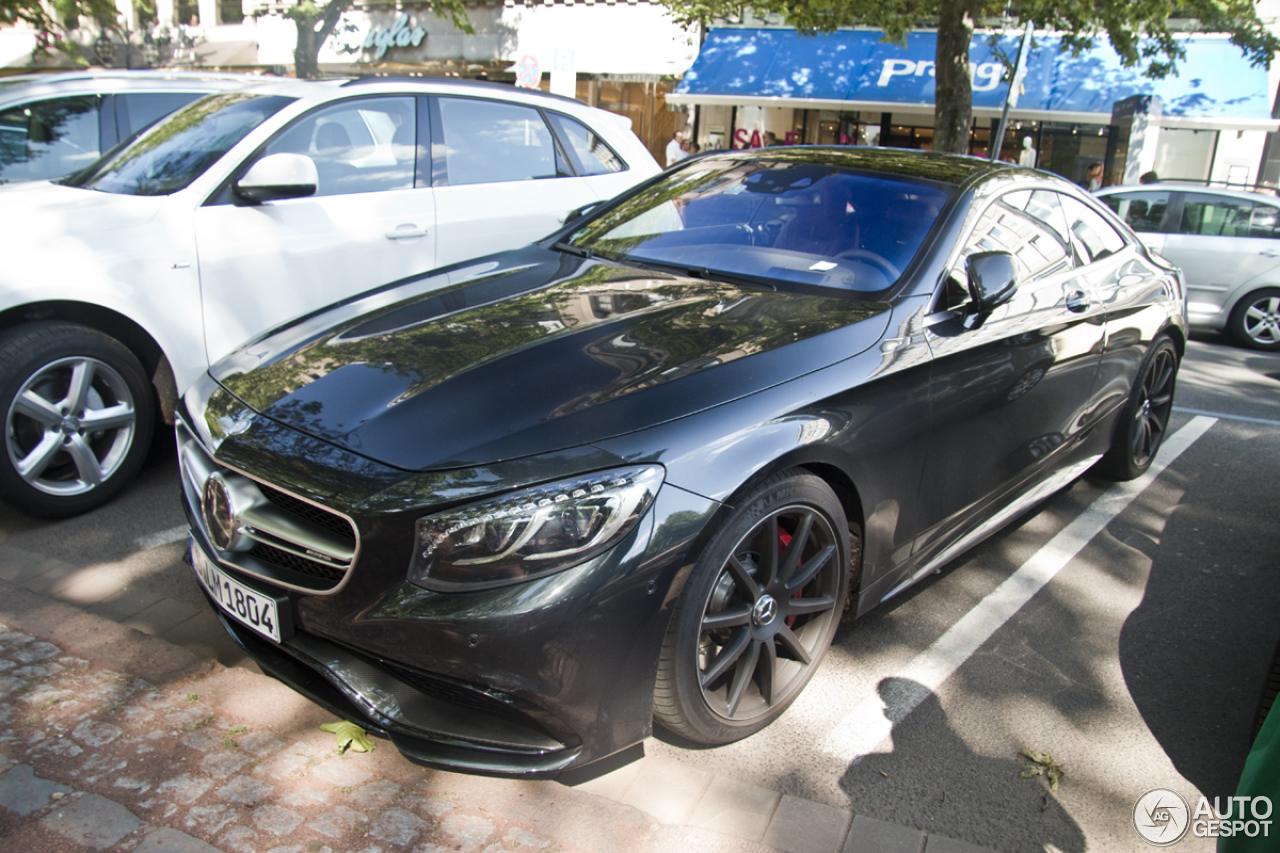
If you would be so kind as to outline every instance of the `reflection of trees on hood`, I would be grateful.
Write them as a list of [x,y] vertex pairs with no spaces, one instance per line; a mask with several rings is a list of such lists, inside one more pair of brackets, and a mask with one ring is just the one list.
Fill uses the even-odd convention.
[[[611,264],[583,261],[574,276],[508,299],[454,313],[441,313],[404,326],[394,322],[397,311],[411,316],[418,301],[439,298],[439,291],[368,315],[262,367],[223,381],[237,396],[259,411],[284,404],[282,398],[337,369],[357,364],[403,378],[402,400],[498,359],[520,356],[521,351],[553,336],[586,332],[598,338],[582,344],[588,355],[627,374],[628,384],[645,382],[650,368],[661,362],[663,370],[733,360],[851,323],[877,312],[884,306],[837,297],[800,296],[704,280],[643,273]],[[349,338],[346,334],[373,325],[390,329],[384,333]],[[622,370],[611,355],[622,348],[627,352],[628,367]],[[303,421],[313,421],[320,412],[296,411]]]

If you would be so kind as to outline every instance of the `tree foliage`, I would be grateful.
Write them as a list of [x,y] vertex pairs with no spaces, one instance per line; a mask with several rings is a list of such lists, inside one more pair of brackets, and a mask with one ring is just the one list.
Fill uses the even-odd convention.
[[62,37],[63,30],[72,28],[78,17],[92,20],[103,28],[113,28],[120,16],[114,0],[33,0],[0,0],[0,23],[24,23],[37,33],[37,52],[47,52],[54,50],[62,50],[74,57],[78,55],[77,46]]
[[[323,3],[312,0],[302,0],[284,12],[284,16],[294,21],[297,31],[297,41],[295,49],[295,74],[301,78],[313,78],[319,76],[318,59],[319,50],[326,40],[335,33],[344,12],[352,7],[354,0],[329,0]],[[430,7],[437,17],[446,18],[457,28],[467,34],[475,34],[469,20],[463,0],[432,0]]]
[[872,26],[884,30],[886,41],[904,43],[907,33],[918,27],[938,28],[936,64],[935,150],[966,152],[973,104],[968,68],[970,40],[976,26],[1016,28],[1030,21],[1035,29],[1061,32],[1063,48],[1079,54],[1092,47],[1105,36],[1127,67],[1140,67],[1147,76],[1159,79],[1174,73],[1185,52],[1170,25],[1171,19],[1197,18],[1200,32],[1227,33],[1253,65],[1268,66],[1280,47],[1280,41],[1259,18],[1252,0],[1043,0],[1023,0],[1012,5],[991,0],[757,0],[747,5],[736,0],[660,0],[680,23],[710,25],[717,19],[740,18],[749,10],[757,15],[779,14],[798,31],[805,34],[828,33],[844,26]]

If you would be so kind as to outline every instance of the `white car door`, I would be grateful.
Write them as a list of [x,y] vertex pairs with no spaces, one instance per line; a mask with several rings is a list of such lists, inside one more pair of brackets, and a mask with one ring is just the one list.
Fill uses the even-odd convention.
[[1188,286],[1188,310],[1193,315],[1212,315],[1230,307],[1231,297],[1240,285],[1280,265],[1280,241],[1275,238],[1278,211],[1276,207],[1265,202],[1222,195],[1186,192],[1179,221],[1166,237],[1163,253],[1168,259],[1182,267]]
[[418,172],[416,98],[401,96],[353,98],[332,104],[297,119],[260,152],[259,157],[282,152],[307,154],[316,164],[320,184],[314,196],[272,201],[256,205],[208,204],[195,211],[195,220],[207,353],[211,363],[261,331],[346,297],[437,266],[434,192]]
[[598,178],[588,175],[571,175],[572,169],[556,146],[553,136],[541,112],[530,106],[478,98],[437,97],[432,121],[436,172],[433,178],[437,208],[437,261],[440,266],[502,250],[516,248],[542,238],[560,226],[567,212],[605,197],[593,187]]

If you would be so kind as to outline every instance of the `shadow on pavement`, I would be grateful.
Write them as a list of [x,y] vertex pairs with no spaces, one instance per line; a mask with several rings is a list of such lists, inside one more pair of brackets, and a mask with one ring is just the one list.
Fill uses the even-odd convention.
[[[893,752],[870,754],[850,766],[839,781],[855,813],[885,821],[912,826],[997,850],[1030,849],[1082,853],[1087,848],[1082,830],[1040,780],[1029,780],[1020,776],[1027,764],[975,754],[952,728],[936,695],[914,680],[893,677],[882,680],[877,689],[886,706],[883,713],[893,723]],[[946,780],[963,780],[963,784],[948,784]]]

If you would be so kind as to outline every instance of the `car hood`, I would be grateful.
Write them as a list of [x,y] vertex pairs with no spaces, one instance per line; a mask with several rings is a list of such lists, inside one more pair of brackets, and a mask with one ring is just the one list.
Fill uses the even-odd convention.
[[[212,368],[213,377],[243,402],[269,418],[388,465],[413,471],[481,465],[598,441],[680,418],[758,391],[855,355],[876,343],[885,334],[890,305],[837,295],[798,294],[571,257],[540,249],[504,254],[480,280],[426,293],[423,279],[362,300],[382,302],[384,307],[359,314],[360,301],[346,304],[260,339]],[[397,290],[415,295],[396,302]]]
[[129,229],[152,220],[168,198],[164,196],[138,196],[101,192],[71,187],[45,181],[0,185],[0,245],[4,245],[6,253],[20,250],[24,247],[40,252],[48,252],[50,242],[80,235]]

